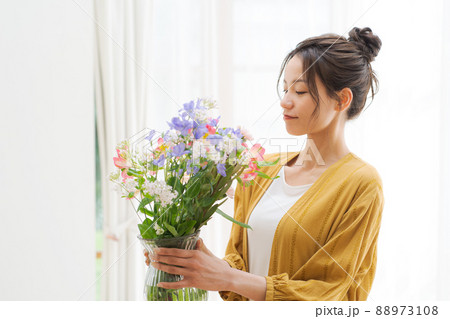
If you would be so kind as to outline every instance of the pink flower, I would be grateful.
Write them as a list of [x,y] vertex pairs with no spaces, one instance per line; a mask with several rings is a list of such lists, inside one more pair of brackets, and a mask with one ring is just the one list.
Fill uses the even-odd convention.
[[253,136],[250,134],[248,130],[240,126],[237,127],[239,128],[242,135],[243,135],[246,140],[251,140],[249,141],[253,140]]
[[215,134],[216,130],[217,129],[207,124],[206,127],[208,129],[208,133],[212,135]]
[[258,174],[254,172],[250,173],[245,173],[244,171],[243,176],[241,179],[244,181],[250,181],[254,179],[257,175]]
[[257,165],[254,161],[250,161],[252,162],[249,162],[248,166],[250,170],[255,171],[257,170]]
[[113,158],[115,166],[121,169],[128,169],[130,166],[131,168],[131,163],[127,160],[123,157],[125,157],[123,153],[124,152],[120,153],[119,149],[116,149],[118,156]]
[[264,156],[265,150],[261,145],[262,144],[256,143],[258,144],[253,145],[249,152],[250,152],[251,157],[256,159],[258,161],[264,161],[263,154]]
[[254,161],[250,161],[247,168],[243,171],[241,179],[244,181],[250,181],[254,179],[257,175],[257,166],[255,162]]
[[125,179],[132,178],[132,176],[129,176],[127,173],[128,169],[123,169],[121,175],[123,179],[122,181],[124,182],[127,180]]
[[231,199],[235,198],[234,197],[234,194],[235,192],[233,188],[234,187],[231,187],[227,190],[226,195]]

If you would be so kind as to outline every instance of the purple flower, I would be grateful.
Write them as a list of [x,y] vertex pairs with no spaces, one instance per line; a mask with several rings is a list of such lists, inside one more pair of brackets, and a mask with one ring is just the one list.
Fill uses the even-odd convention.
[[171,121],[166,123],[173,129],[180,131],[182,135],[188,135],[188,130],[192,128],[194,126],[193,125],[192,121],[180,119],[179,117],[173,117]]
[[188,150],[185,151],[185,144],[181,142],[173,147],[172,150],[171,155],[177,157],[181,156],[185,154],[189,154],[191,152]]
[[190,175],[192,172],[194,175],[199,171],[199,167],[197,166],[192,166],[190,165],[186,167],[186,173]]
[[183,170],[181,167],[176,174],[177,178],[178,177],[182,176],[183,172]]
[[195,139],[199,139],[203,137],[207,132],[208,134],[208,128],[207,130],[206,124],[199,124],[201,125],[197,125],[195,129],[194,127],[194,135]]
[[155,130],[151,130],[149,133],[149,134],[145,139],[149,141],[151,141],[153,137],[156,132]]
[[216,165],[218,173],[224,177],[226,177],[225,166],[225,164],[219,163]]
[[235,130],[233,130],[233,132],[238,138],[242,138],[243,136],[243,134],[241,133],[239,128]]
[[163,136],[163,141],[166,142],[169,140],[170,140],[171,136],[169,134],[170,130],[169,130],[165,132]]
[[212,145],[218,145],[221,141],[222,143],[222,136],[214,134],[213,135],[209,135],[205,138],[208,140],[209,140]]
[[219,122],[220,116],[216,119],[212,119],[208,124],[211,126],[217,126],[218,122]]
[[184,110],[189,113],[189,112],[193,112],[194,110],[194,101],[189,101],[191,102],[184,103],[183,106]]
[[227,127],[229,128],[219,128],[217,129],[217,133],[223,136],[227,135],[229,132],[233,130],[234,129]]
[[158,166],[159,167],[165,166],[164,165],[165,160],[165,156],[163,153],[159,158],[153,161],[153,164]]
[[186,163],[186,172],[187,174],[191,174],[192,170],[192,162],[194,162],[190,159],[188,159]]
[[183,104],[184,112],[183,111],[182,116],[185,120],[188,115],[190,117],[188,118],[194,119],[195,115],[195,109],[198,109],[201,101],[201,99],[198,99],[197,104],[198,105],[194,106],[194,102],[193,100],[187,103],[185,103]]

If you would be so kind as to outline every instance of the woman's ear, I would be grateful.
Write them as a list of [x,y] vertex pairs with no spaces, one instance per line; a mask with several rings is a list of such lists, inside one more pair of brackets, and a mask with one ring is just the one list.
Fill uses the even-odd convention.
[[352,102],[353,98],[353,91],[348,88],[344,88],[338,93],[339,97],[339,103],[338,101],[334,110],[340,112],[345,110],[349,107]]

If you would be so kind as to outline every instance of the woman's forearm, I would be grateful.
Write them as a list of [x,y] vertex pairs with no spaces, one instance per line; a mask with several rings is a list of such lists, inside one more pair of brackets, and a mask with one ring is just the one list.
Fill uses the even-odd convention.
[[229,286],[228,290],[231,291],[255,301],[264,301],[266,294],[266,281],[265,277],[252,274],[247,272],[232,268],[229,273],[230,277]]

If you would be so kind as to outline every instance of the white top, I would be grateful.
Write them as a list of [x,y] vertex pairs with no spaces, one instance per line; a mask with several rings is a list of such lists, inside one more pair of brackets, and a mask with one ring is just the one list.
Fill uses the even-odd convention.
[[255,207],[250,216],[248,223],[253,230],[247,229],[248,239],[248,244],[249,272],[261,276],[267,276],[269,267],[273,238],[279,222],[283,216],[298,200],[307,190],[312,184],[297,186],[291,186],[286,183],[284,172],[284,166],[281,167],[279,174],[280,178],[273,180],[270,186],[263,195]]

